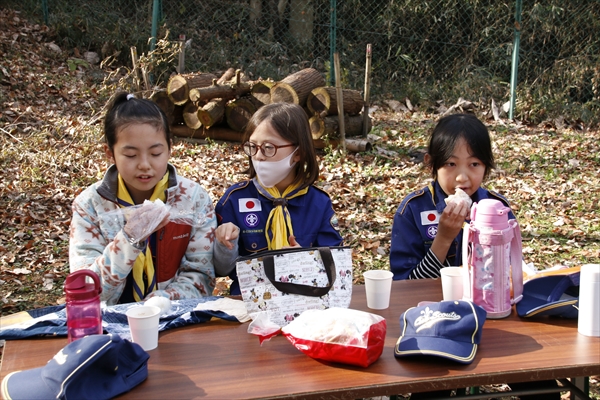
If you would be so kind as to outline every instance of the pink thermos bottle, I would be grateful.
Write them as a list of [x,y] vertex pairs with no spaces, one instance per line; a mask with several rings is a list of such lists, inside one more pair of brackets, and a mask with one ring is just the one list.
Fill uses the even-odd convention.
[[483,199],[471,207],[471,222],[465,226],[463,242],[464,298],[472,301],[487,311],[487,318],[500,318],[507,317],[511,312],[511,305],[518,302],[522,297],[523,284],[522,267],[522,249],[520,229],[515,219],[509,219],[510,208],[505,206],[500,201],[492,199]]
[[[102,319],[100,303],[100,294],[102,290],[98,275],[93,271],[82,269],[69,274],[65,280],[64,289],[66,296],[66,309],[68,333],[68,341],[71,342],[88,335],[97,334],[102,334]],[[86,283],[86,277],[90,277],[94,283]]]

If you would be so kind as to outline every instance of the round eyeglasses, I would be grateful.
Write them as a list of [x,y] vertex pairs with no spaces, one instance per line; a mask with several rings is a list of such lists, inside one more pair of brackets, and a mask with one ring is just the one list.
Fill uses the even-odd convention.
[[246,154],[251,157],[255,156],[260,148],[262,154],[266,157],[270,158],[275,156],[278,149],[287,147],[296,146],[296,144],[277,145],[267,142],[262,143],[260,146],[252,142],[248,141],[243,144],[243,149]]

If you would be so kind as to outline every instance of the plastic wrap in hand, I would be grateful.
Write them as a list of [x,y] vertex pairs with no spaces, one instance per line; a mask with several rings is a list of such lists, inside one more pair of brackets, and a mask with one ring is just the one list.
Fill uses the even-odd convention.
[[118,209],[104,213],[99,214],[98,218],[103,223],[108,223],[117,225],[124,224],[126,228],[125,230],[130,239],[135,242],[143,241],[151,235],[161,223],[167,215],[170,222],[197,227],[201,227],[205,222],[205,214],[191,210],[183,210],[172,207],[158,199],[154,201],[145,200],[142,204]]
[[363,311],[335,307],[323,310],[307,310],[289,324],[282,328],[282,334],[298,349],[312,358],[323,360],[367,367],[378,359],[382,353],[386,334],[386,322],[383,317]]

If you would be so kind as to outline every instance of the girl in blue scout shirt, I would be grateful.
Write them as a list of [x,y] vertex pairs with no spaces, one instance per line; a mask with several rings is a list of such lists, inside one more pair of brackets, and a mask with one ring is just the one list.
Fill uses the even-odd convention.
[[[424,188],[408,195],[401,203],[394,217],[391,242],[390,265],[395,279],[436,278],[440,276],[440,269],[446,266],[460,266],[462,262],[461,250],[463,225],[469,214],[469,205],[465,202],[450,202],[446,204],[445,199],[456,192],[457,188],[461,189],[475,202],[489,198],[499,200],[509,207],[507,200],[498,194],[481,187],[482,182],[494,167],[494,161],[489,133],[484,124],[472,114],[455,114],[441,118],[432,132],[427,153],[424,160],[426,166],[430,169],[434,180]],[[509,218],[515,218],[510,212]]]
[[[482,187],[481,184],[495,166],[488,129],[476,116],[469,114],[455,114],[441,118],[433,130],[424,160],[427,167],[431,170],[433,181],[424,188],[408,195],[401,203],[394,217],[391,242],[390,265],[395,279],[415,279],[440,277],[440,270],[446,266],[462,266],[462,231],[465,220],[469,217],[470,205],[463,201],[446,203],[445,199],[460,188],[475,202],[485,199],[497,199],[508,207],[508,201],[500,195]],[[513,390],[529,388],[557,388],[556,381],[541,381],[510,384]],[[422,399],[450,395],[445,391],[412,394],[411,399]],[[524,395],[521,399],[535,400],[548,399],[560,399],[560,393],[540,395]],[[510,211],[509,218],[514,219],[514,215]]]
[[[101,299],[110,304],[140,301],[153,296],[161,296],[173,299],[193,298],[212,295],[214,286],[213,247],[216,218],[209,194],[197,183],[177,175],[175,168],[168,163],[172,144],[168,122],[164,114],[153,101],[135,98],[132,94],[122,93],[115,96],[107,111],[104,123],[105,153],[113,165],[107,170],[103,179],[87,188],[74,200],[69,249],[70,271],[86,268],[98,273],[102,286]],[[102,219],[102,214],[159,199],[177,213],[196,213],[206,216],[200,226],[177,224],[156,213],[155,203],[145,205],[132,212],[125,223],[122,218]]]
[[260,108],[252,117],[247,126],[244,137],[243,148],[249,160],[248,172],[250,179],[233,185],[225,193],[215,207],[219,225],[216,231],[217,242],[214,251],[216,276],[229,276],[233,281],[230,288],[230,294],[241,294],[235,271],[235,259],[239,256],[244,256],[265,250],[274,250],[290,247],[341,246],[342,239],[338,231],[336,217],[328,194],[313,186],[320,173],[306,114],[300,106],[289,103],[273,103]]

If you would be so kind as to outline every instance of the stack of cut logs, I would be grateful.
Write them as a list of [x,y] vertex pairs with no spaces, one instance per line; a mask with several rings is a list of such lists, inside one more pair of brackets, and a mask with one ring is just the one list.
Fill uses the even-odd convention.
[[[320,142],[324,139],[335,142],[339,137],[339,120],[336,88],[326,86],[325,81],[320,72],[312,68],[303,69],[277,82],[269,80],[248,81],[240,70],[230,68],[220,78],[210,73],[196,73],[173,75],[168,83],[166,90],[155,92],[151,97],[167,115],[173,134],[177,136],[208,138],[219,140],[241,141],[244,128],[255,111],[264,105],[277,102],[289,102],[301,105],[305,109],[314,141]],[[363,134],[363,109],[364,103],[360,92],[344,88],[342,92],[345,129],[345,136],[357,136]],[[367,118],[367,132],[371,127],[371,119]]]

